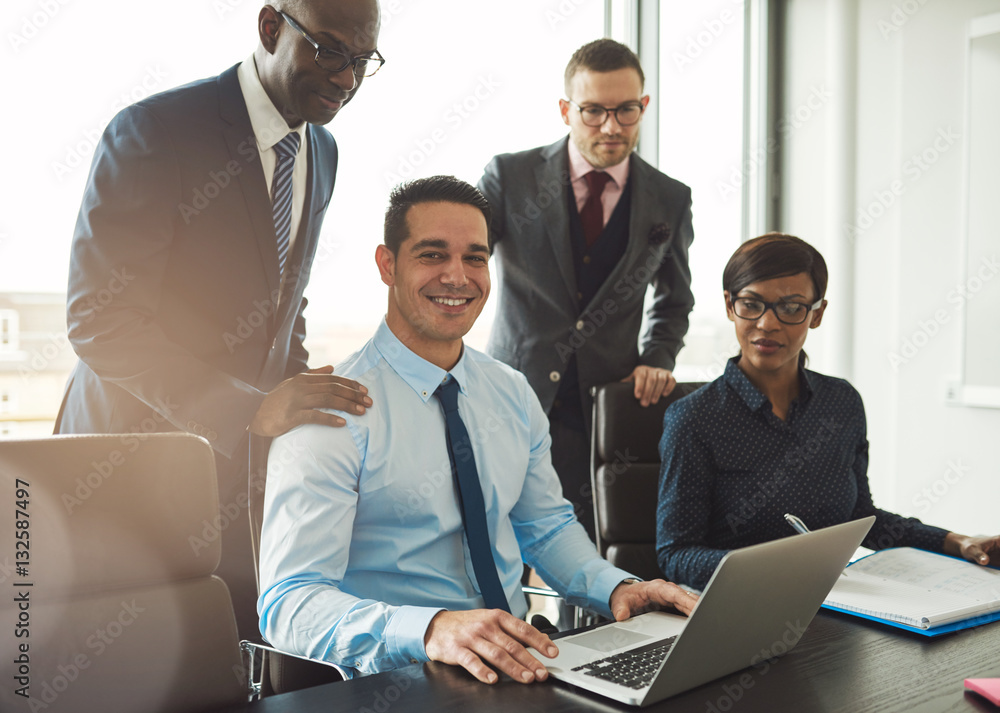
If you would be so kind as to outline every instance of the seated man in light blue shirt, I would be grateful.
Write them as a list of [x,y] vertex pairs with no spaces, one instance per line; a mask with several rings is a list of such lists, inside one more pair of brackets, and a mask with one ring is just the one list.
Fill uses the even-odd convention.
[[[303,425],[277,438],[271,447],[261,543],[259,611],[263,636],[280,649],[339,664],[359,673],[375,673],[430,659],[463,666],[482,682],[495,683],[498,670],[523,683],[546,678],[546,668],[525,649],[528,645],[549,658],[558,652],[550,639],[522,620],[528,608],[519,586],[525,561],[570,602],[621,620],[653,605],[672,606],[688,614],[697,599],[666,581],[640,582],[601,559],[566,499],[551,463],[549,429],[544,412],[522,373],[462,344],[490,293],[489,205],[477,189],[457,179],[441,176],[407,183],[393,191],[385,223],[385,243],[377,248],[376,259],[383,282],[389,287],[388,311],[371,341],[336,369],[339,375],[357,380],[382,407],[361,418],[345,413],[347,429]],[[457,408],[446,415],[447,391]]]

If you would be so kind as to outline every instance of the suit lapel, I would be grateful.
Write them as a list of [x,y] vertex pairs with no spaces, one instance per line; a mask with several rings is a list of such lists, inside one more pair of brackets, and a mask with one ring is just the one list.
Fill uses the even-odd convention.
[[228,125],[223,131],[230,155],[242,168],[237,176],[252,225],[255,239],[261,258],[268,285],[268,295],[276,295],[280,287],[280,276],[278,270],[277,241],[274,225],[270,199],[261,167],[257,144],[237,76],[237,68],[234,66],[219,76],[220,114]]
[[[543,200],[542,196],[550,199],[549,204],[541,210],[540,218],[555,256],[555,260],[566,288],[575,305],[577,289],[572,249],[569,232],[569,219],[567,209],[569,197],[568,192],[572,191],[569,173],[567,149],[568,137],[547,147],[542,154],[546,160],[535,168],[536,185],[538,190],[535,202],[537,205]],[[552,189],[558,186],[558,192]]]

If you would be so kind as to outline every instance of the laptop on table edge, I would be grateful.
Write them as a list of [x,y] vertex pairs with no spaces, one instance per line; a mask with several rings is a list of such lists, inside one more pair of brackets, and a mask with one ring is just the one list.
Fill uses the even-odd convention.
[[[551,677],[630,705],[646,706],[791,650],[797,643],[876,519],[870,517],[733,551],[725,554],[689,617],[654,611],[558,639],[559,655],[553,660],[531,651],[545,665]],[[605,679],[614,664],[605,659],[627,653],[630,659],[653,658],[645,664],[649,683],[624,685]],[[665,657],[662,652],[641,653],[662,644],[671,646]]]

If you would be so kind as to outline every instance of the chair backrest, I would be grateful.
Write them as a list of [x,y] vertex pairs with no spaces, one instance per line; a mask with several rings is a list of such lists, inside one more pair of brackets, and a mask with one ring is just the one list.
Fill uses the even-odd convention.
[[658,445],[661,437],[664,412],[670,404],[700,388],[704,383],[678,383],[669,396],[644,408],[634,396],[634,385],[627,382],[617,382],[594,388],[592,455],[592,481],[597,545],[601,555],[617,566],[645,579],[661,577],[655,554],[656,514],[660,460]]
[[0,630],[13,633],[0,664],[0,710],[10,713],[35,710],[80,712],[161,713],[208,711],[246,700],[246,686],[231,599],[225,583],[213,575],[220,558],[218,487],[212,450],[205,440],[186,434],[63,436],[0,443],[0,587]]

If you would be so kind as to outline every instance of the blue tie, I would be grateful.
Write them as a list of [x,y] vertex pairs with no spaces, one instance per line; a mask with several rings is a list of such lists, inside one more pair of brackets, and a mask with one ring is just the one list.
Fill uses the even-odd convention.
[[292,208],[292,177],[294,161],[299,147],[300,137],[297,132],[291,132],[275,146],[277,158],[272,184],[272,207],[277,243],[279,274],[283,272],[289,251]]
[[509,604],[500,582],[490,542],[483,495],[468,432],[458,410],[457,398],[459,389],[457,381],[449,375],[446,381],[436,389],[435,394],[443,406],[446,421],[449,456],[454,476],[457,481],[464,524],[474,570],[486,607],[490,609],[502,609],[510,613]]

